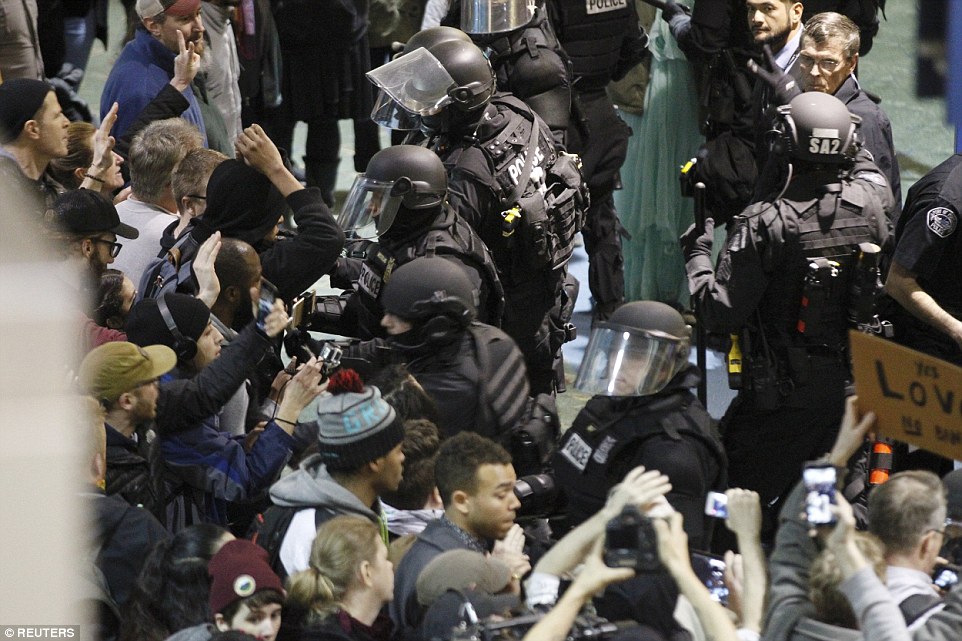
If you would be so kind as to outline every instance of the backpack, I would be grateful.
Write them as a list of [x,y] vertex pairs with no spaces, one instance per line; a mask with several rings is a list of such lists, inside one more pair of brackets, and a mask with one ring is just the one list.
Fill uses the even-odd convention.
[[911,626],[916,621],[935,608],[944,603],[943,599],[934,594],[930,595],[926,594],[916,594],[908,597],[899,603],[899,608],[905,620],[907,626]]
[[200,244],[192,232],[195,227],[189,226],[166,253],[151,260],[144,272],[139,283],[138,301],[162,296],[172,292],[195,294],[199,288],[192,271],[192,263],[197,254]]
[[[257,513],[248,536],[250,540],[263,548],[267,551],[269,564],[276,574],[284,581],[289,577],[280,557],[281,547],[295,514],[305,508],[273,505],[262,513]],[[315,507],[315,528],[339,513],[329,508]]]
[[500,331],[482,324],[474,323],[467,329],[472,340],[477,361],[479,376],[478,387],[479,405],[487,423],[497,425],[497,438],[511,453],[519,476],[541,473],[553,455],[560,430],[560,423],[554,397],[548,394],[530,397],[521,354],[515,349],[505,356],[494,344],[503,341],[514,342]]

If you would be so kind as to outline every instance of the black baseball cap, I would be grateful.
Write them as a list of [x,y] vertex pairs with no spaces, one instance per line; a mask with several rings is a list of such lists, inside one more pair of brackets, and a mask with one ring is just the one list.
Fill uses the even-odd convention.
[[123,238],[132,239],[138,238],[139,232],[136,228],[121,222],[116,209],[111,201],[98,192],[85,189],[78,189],[66,192],[57,198],[54,205],[56,223],[65,231],[80,234],[111,232]]

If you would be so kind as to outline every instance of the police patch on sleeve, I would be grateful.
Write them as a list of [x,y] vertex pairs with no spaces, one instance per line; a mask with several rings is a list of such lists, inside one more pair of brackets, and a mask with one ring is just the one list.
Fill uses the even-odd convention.
[[926,215],[926,222],[928,229],[941,238],[946,238],[954,232],[957,226],[957,215],[951,209],[943,207],[937,207],[928,211]]

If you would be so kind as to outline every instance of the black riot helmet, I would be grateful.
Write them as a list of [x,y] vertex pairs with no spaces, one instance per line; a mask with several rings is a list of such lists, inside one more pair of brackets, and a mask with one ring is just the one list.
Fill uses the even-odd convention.
[[453,100],[453,106],[462,111],[474,111],[484,107],[491,100],[496,88],[495,74],[489,61],[480,48],[470,41],[450,40],[429,48],[430,53],[437,59],[454,81],[457,86],[448,92]]
[[456,41],[471,43],[472,41],[469,35],[463,31],[453,27],[445,26],[435,26],[420,31],[412,36],[405,44],[403,51],[398,56],[406,54],[420,48],[432,49],[433,47],[445,42]]
[[432,131],[446,131],[478,123],[496,89],[495,75],[490,63],[481,50],[469,40],[453,39],[439,42],[430,48],[418,47],[367,73],[367,77],[380,91],[371,119],[383,125],[393,127],[410,127],[415,122]]
[[393,271],[385,284],[381,297],[381,301],[384,311],[416,324],[424,329],[425,338],[430,339],[433,334],[441,336],[459,333],[476,317],[480,294],[463,268],[451,261],[435,256],[425,256],[406,263]]
[[862,118],[850,113],[843,102],[832,95],[819,92],[807,92],[797,96],[788,104],[778,108],[779,127],[781,131],[781,140],[776,142],[776,152],[783,152],[794,158],[817,164],[836,164],[843,163],[854,155],[857,145],[856,129]]
[[365,173],[357,176],[343,207],[338,216],[338,223],[344,231],[358,232],[375,222],[378,236],[384,235],[393,225],[399,209],[414,210],[424,210],[439,207],[444,201],[447,189],[447,176],[442,162],[436,153],[426,148],[413,145],[397,145],[381,150],[370,159]]
[[596,324],[592,331],[574,386],[581,391],[595,395],[616,396],[644,396],[654,394],[662,390],[674,376],[687,366],[691,339],[691,329],[677,310],[663,303],[652,301],[639,301],[625,304],[616,309],[607,321]]

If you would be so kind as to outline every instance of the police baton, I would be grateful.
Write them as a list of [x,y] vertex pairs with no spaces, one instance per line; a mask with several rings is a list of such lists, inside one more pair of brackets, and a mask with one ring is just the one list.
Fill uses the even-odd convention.
[[[707,378],[706,333],[698,299],[692,298],[693,309],[696,320],[696,362],[701,374],[697,390],[697,395],[702,404],[707,408]],[[704,233],[706,224],[705,197],[706,185],[699,181],[694,186],[694,215],[696,228]]]

